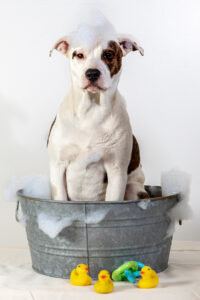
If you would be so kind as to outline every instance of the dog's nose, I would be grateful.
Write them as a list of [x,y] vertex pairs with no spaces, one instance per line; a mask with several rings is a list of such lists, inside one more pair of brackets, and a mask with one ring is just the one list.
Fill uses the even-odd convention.
[[88,69],[85,74],[87,79],[92,82],[96,81],[100,76],[101,73],[100,72],[98,69]]

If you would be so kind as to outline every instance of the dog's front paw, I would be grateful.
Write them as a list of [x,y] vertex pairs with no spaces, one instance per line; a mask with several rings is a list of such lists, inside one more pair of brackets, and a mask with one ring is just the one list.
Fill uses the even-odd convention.
[[127,184],[125,193],[124,200],[129,200],[138,201],[138,200],[150,198],[149,194],[148,194],[142,186],[135,183],[131,183]]
[[145,191],[140,191],[139,193],[138,191],[137,197],[138,195],[138,200],[141,199],[150,198],[149,194]]

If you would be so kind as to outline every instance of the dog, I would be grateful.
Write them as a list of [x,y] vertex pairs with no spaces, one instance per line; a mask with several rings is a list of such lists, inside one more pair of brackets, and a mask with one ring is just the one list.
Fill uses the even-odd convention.
[[117,88],[121,71],[122,60],[129,52],[137,51],[144,56],[143,49],[132,39],[104,31],[100,33],[88,27],[86,31],[92,30],[89,42],[84,42],[80,27],[78,31],[60,39],[56,42],[50,52],[56,50],[69,59],[70,64],[72,85],[69,93],[62,103],[50,129],[47,142],[50,166],[50,178],[52,199],[66,201],[110,201],[137,200],[149,197],[144,187],[144,175],[140,163],[140,155],[138,143],[133,134],[123,98]]

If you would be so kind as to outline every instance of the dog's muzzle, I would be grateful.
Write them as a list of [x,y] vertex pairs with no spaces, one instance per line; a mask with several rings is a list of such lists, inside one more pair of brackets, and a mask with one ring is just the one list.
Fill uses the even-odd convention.
[[91,83],[97,81],[101,74],[99,70],[97,69],[88,69],[85,73],[86,78],[91,82]]

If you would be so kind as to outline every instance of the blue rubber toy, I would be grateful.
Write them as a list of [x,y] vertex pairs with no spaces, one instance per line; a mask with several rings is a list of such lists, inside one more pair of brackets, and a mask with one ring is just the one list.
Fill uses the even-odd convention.
[[138,266],[138,270],[137,271],[133,271],[131,268],[124,271],[124,274],[128,281],[132,283],[135,283],[137,278],[141,278],[140,271],[145,265],[139,262],[136,262]]

